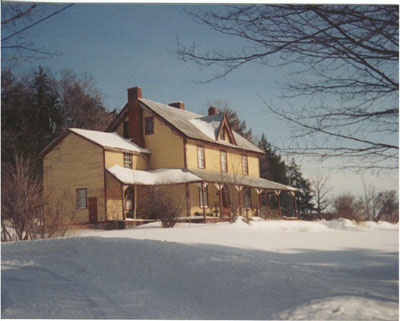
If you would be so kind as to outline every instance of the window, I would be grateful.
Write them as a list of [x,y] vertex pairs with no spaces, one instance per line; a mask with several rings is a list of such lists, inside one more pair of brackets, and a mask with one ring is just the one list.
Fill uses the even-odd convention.
[[202,189],[203,188],[199,187],[199,196],[200,204],[200,208],[203,208],[205,206],[203,205],[204,203],[206,208],[208,208],[208,186],[205,186],[204,189],[204,194],[205,202],[203,202],[203,196]]
[[198,168],[203,169],[205,168],[205,154],[204,147],[197,147],[198,163]]
[[247,155],[242,155],[242,172],[244,175],[248,175],[248,160]]
[[244,197],[245,208],[251,208],[251,190],[248,188],[245,190]]
[[222,151],[220,152],[221,164],[221,171],[223,172],[227,172],[227,153],[226,151]]
[[130,138],[129,131],[129,123],[128,121],[124,121],[123,124],[123,137],[127,139]]
[[226,131],[225,127],[223,127],[220,134],[220,138],[221,140],[225,140],[226,138]]
[[77,207],[78,209],[82,209],[87,208],[87,189],[85,188],[83,189],[78,189],[76,190],[77,200]]
[[127,168],[132,168],[132,155],[128,153],[123,153],[124,163],[124,167]]
[[149,135],[154,134],[154,117],[146,117],[145,120],[145,135]]

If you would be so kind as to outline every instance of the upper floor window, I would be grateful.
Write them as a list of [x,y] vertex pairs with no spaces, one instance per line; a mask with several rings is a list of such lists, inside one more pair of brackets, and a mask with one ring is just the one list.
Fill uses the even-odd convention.
[[205,152],[204,147],[197,147],[198,164],[198,168],[203,169],[205,168]]
[[77,208],[80,209],[87,208],[87,189],[85,188],[81,189],[77,189],[76,191],[77,199]]
[[220,152],[221,164],[221,171],[223,172],[227,172],[227,153],[226,151],[222,151]]
[[244,175],[248,175],[248,160],[247,155],[242,155],[242,172]]
[[145,135],[149,135],[154,134],[154,117],[145,117]]
[[204,202],[203,200],[203,196],[202,189],[203,188],[199,187],[199,192],[200,208],[206,207],[207,209],[208,207],[208,186],[205,186],[204,189]]
[[123,155],[124,161],[124,167],[127,168],[132,168],[132,155],[128,153],[124,153]]
[[128,121],[124,121],[123,124],[123,137],[127,139],[130,138],[129,131],[129,123]]

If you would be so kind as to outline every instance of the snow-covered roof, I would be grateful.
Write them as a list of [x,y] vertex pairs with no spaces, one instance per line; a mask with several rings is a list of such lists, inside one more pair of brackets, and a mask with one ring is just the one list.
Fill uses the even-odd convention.
[[214,140],[218,139],[217,138],[218,132],[220,127],[223,120],[224,115],[222,114],[217,114],[215,115],[190,119],[190,122],[193,124],[200,130],[210,138]]
[[111,174],[115,176],[118,180],[125,184],[146,185],[156,185],[179,184],[194,182],[198,182],[202,180],[199,177],[187,171],[180,169],[160,169],[148,171],[138,170],[134,170],[127,168],[122,167],[118,165],[115,165],[107,169]]
[[189,171],[198,177],[202,180],[208,182],[220,183],[224,183],[236,185],[242,185],[262,189],[274,190],[287,191],[299,191],[296,188],[282,184],[278,183],[265,179],[257,177],[240,175],[227,173],[216,172],[199,169],[189,169]]
[[264,153],[261,149],[237,133],[232,131],[237,144],[237,145],[232,144],[228,141],[221,140],[217,140],[217,133],[223,119],[224,115],[222,114],[207,116],[176,108],[166,105],[147,99],[141,98],[139,100],[143,106],[161,117],[177,129],[190,138],[207,141],[234,148],[238,148],[259,153]]
[[226,183],[237,185],[241,185],[263,189],[287,191],[297,191],[297,189],[292,187],[257,177],[238,175],[194,169],[184,170],[186,169],[166,169],[166,168],[148,171],[138,170],[134,170],[117,165],[106,169],[121,182],[125,184],[146,185],[160,185],[177,184],[201,182]]
[[115,132],[110,133],[106,132],[73,128],[68,129],[74,133],[79,135],[105,148],[118,149],[131,152],[144,153],[149,153],[148,150],[139,146],[127,139],[125,139]]

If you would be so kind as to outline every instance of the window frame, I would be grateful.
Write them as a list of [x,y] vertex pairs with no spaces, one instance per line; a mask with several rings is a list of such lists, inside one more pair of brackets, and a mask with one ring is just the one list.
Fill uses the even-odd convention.
[[[206,167],[206,163],[205,150],[204,146],[197,146],[197,164],[199,169],[205,169]],[[199,156],[199,151],[203,151],[202,152],[202,167],[200,162],[201,158]]]
[[202,189],[203,188],[199,187],[199,207],[202,208],[209,208],[208,188],[208,184],[207,186],[204,186],[204,194],[206,202],[206,204],[204,207],[204,203],[202,195]]
[[[242,154],[242,174],[245,175],[249,175],[249,169],[248,160],[248,156],[246,154]],[[244,166],[245,165],[247,166]]]
[[[228,164],[227,151],[223,150],[220,150],[220,158],[221,172],[228,172]],[[225,154],[225,171],[223,168],[223,164],[224,164],[222,155]]]
[[[87,209],[88,207],[88,201],[87,192],[87,188],[77,188],[76,191],[76,208],[79,209]],[[85,206],[78,206],[80,205],[79,201],[80,201],[79,193],[82,191],[84,191],[85,195]]]
[[[123,156],[123,162],[124,168],[127,168],[132,169],[133,167],[133,161],[132,154],[130,153],[125,153],[124,151]],[[126,161],[126,157],[129,156],[129,162]],[[125,166],[128,164],[130,166]]]
[[[154,116],[147,116],[149,117],[145,117],[145,127],[144,131],[146,136],[149,135],[153,135],[154,133]],[[151,127],[148,127],[148,124],[151,124]]]

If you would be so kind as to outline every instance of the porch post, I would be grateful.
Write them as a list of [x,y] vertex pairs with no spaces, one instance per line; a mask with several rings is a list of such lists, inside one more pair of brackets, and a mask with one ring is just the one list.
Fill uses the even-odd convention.
[[239,215],[242,216],[242,209],[241,194],[242,186],[238,185],[236,185],[237,187],[238,193],[238,197],[239,211]]
[[261,189],[257,189],[256,187],[255,191],[256,190],[258,201],[258,216],[261,217],[260,213],[261,215]]
[[134,226],[136,226],[137,210],[137,185],[135,185],[137,184],[133,185],[134,193]]
[[266,198],[266,205],[267,213],[270,214],[269,201],[268,189],[267,191],[266,189],[265,196],[266,194],[265,200]]
[[296,199],[295,193],[293,190],[290,194],[291,194],[293,198],[294,210],[296,219],[298,216],[297,210]]
[[125,211],[125,200],[124,185],[121,184],[121,192],[122,206],[122,210],[123,218],[124,222],[126,220]]
[[188,217],[192,216],[190,214],[190,194],[189,183],[186,183],[185,185],[186,191],[186,196],[185,194],[186,201],[186,205],[187,215]]
[[220,218],[223,218],[222,205],[222,192],[223,184],[219,183],[215,183],[215,185],[218,191],[219,195],[219,202],[220,214]]
[[275,191],[275,193],[277,196],[278,206],[278,210],[280,218],[282,218],[281,206],[280,205],[280,191]]
[[203,211],[204,223],[206,223],[206,216],[205,201],[205,195],[204,186],[204,182],[202,182],[201,185],[202,195]]

